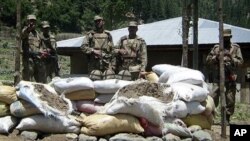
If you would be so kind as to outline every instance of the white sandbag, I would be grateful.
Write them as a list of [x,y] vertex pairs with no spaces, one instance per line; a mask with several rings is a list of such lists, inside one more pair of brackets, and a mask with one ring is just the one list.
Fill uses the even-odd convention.
[[192,137],[192,134],[187,127],[183,127],[179,125],[171,123],[164,123],[163,135],[164,134],[171,133],[177,136],[182,137]]
[[[179,66],[177,66],[169,64],[156,64],[158,65],[154,65],[152,68],[152,70],[160,76],[165,72],[166,72],[165,76],[167,76],[175,72],[177,72],[187,69],[187,68]],[[160,80],[162,78],[159,78],[159,82]]]
[[193,102],[188,102],[186,103],[188,112],[190,115],[197,114],[199,114],[205,111],[205,107],[201,105],[201,103],[200,102],[192,101]]
[[172,92],[174,93],[175,97],[174,99],[176,100],[179,99],[183,100],[187,102],[193,101],[197,101],[201,102],[205,100],[206,99],[209,92],[207,89],[191,84],[180,82],[176,82],[178,83],[174,83],[169,86],[172,88]]
[[82,90],[87,89],[92,89],[94,88],[93,81],[87,77],[75,77],[71,78],[66,78],[60,79],[62,78],[58,78],[54,80],[53,80],[52,84],[57,92],[61,93],[65,92],[63,93],[70,93],[70,92]]
[[104,109],[103,111],[99,111],[99,113],[101,113],[112,114],[112,115],[120,113],[124,113],[133,115],[137,117],[143,117],[149,121],[150,122],[157,126],[162,126],[163,124],[163,115],[149,104],[145,102],[144,103],[140,101],[137,99],[130,98],[130,99],[124,97],[120,97],[116,99],[115,99],[110,103],[105,104]]
[[167,84],[170,84],[178,82],[183,82],[191,84],[193,84],[202,86],[205,77],[204,76],[201,72],[197,70],[193,70],[189,69],[189,70],[182,71],[175,73],[172,74],[169,78],[167,82]]
[[42,115],[35,115],[29,117],[23,118],[17,126],[16,129],[21,130],[33,130],[42,132],[47,133],[79,133],[80,131],[80,123],[73,119],[64,117],[62,115],[60,119],[49,118]]
[[93,82],[94,84],[94,89],[97,93],[102,94],[107,94],[116,93],[117,90],[129,84],[133,83],[133,81],[122,80],[114,79],[108,79],[106,80],[97,80]]
[[115,94],[106,94],[104,95],[100,94],[99,96],[98,94],[94,100],[94,102],[98,103],[102,103],[103,104],[107,103],[111,100],[114,95]]
[[1,117],[0,120],[0,133],[9,133],[9,131],[17,125],[17,119],[15,117],[11,116],[4,116],[6,117]]
[[70,100],[65,98],[66,97],[60,97],[56,94],[50,93],[49,92],[44,85],[45,84],[36,83],[38,84],[22,83],[22,80],[18,85],[20,91],[21,92],[17,93],[18,97],[32,104],[40,110],[44,115],[49,117],[52,116],[56,118],[58,116],[65,115],[63,116],[67,115],[73,111],[73,106]]
[[172,107],[168,109],[165,110],[167,110],[169,114],[168,116],[169,116],[177,118],[182,118],[187,116],[188,114],[187,106],[185,102],[181,100],[176,100],[178,101],[174,101],[170,104],[172,104]]

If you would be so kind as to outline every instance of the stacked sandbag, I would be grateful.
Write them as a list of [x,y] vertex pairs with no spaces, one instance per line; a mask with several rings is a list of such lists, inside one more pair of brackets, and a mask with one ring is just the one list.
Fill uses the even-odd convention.
[[7,104],[11,104],[13,102],[17,100],[16,91],[15,87],[2,85],[0,87],[0,101],[5,103]]
[[88,135],[97,136],[101,136],[113,134],[118,133],[125,133],[123,132],[132,133],[136,133],[138,134],[144,132],[144,130],[141,126],[138,119],[137,118],[127,114],[118,114],[114,115],[100,114],[94,114],[88,116],[81,121],[79,122],[82,122],[83,126],[81,129],[81,132]]
[[[174,93],[174,101],[179,101],[178,103],[179,106],[182,107],[182,110],[178,110],[181,112],[176,113],[178,118],[182,118],[183,121],[189,126],[194,125],[198,125],[202,127],[200,128],[207,129],[211,129],[211,127],[213,119],[213,112],[215,108],[213,100],[209,95],[210,91],[211,91],[205,81],[204,75],[200,72],[200,71],[173,65],[165,64],[159,64],[161,65],[156,65],[152,68],[159,76],[160,74],[159,81],[161,83],[165,83],[169,84],[171,88],[170,92]],[[185,112],[185,108],[183,102],[186,103],[188,112]]]
[[12,116],[3,116],[5,117],[0,117],[0,133],[9,133],[10,130],[14,128],[17,124],[17,118],[16,118]]
[[23,118],[17,126],[16,129],[23,131],[24,130],[39,131],[45,133],[79,133],[80,129],[80,123],[76,121],[76,119],[64,116],[62,116],[56,119],[54,118],[47,117],[41,114],[39,115],[35,115]]
[[65,116],[72,112],[73,110],[73,106],[71,101],[65,98],[60,96],[55,92],[53,88],[46,84],[21,81],[17,86],[19,90],[19,91],[17,94],[19,98],[28,102],[35,106],[37,108],[46,116],[49,117],[59,118],[61,116]]
[[95,100],[94,98],[94,102],[104,104],[109,102],[114,95],[118,90],[119,89],[123,87],[132,83],[134,82],[132,81],[123,80],[113,79],[108,79],[106,80],[97,80],[93,82],[94,86],[94,89],[96,93],[97,94]]
[[56,78],[52,80],[51,84],[59,94],[61,94],[65,95],[65,97],[71,100],[87,100],[94,99],[95,97],[95,93],[94,88],[93,81],[87,77],[74,77],[70,78]]
[[10,105],[10,110],[11,114],[15,116],[16,117],[22,118],[33,115],[40,114],[41,114],[41,112],[37,107],[30,103],[24,100],[20,99],[14,102]]

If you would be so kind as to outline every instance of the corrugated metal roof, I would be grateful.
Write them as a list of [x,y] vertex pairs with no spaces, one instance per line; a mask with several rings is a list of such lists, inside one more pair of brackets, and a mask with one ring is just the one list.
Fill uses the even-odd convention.
[[[145,39],[147,45],[181,45],[182,43],[182,39],[181,35],[182,29],[182,17],[176,17],[178,18],[174,18],[160,21],[152,23],[139,25],[137,34],[143,38],[144,39]],[[205,19],[199,18],[198,23],[198,43],[201,44],[214,44],[219,42],[219,24],[218,22]],[[224,28],[230,28],[232,31],[232,42],[239,43],[250,43],[250,29],[243,28],[226,24],[224,24]],[[76,38],[60,41],[57,42],[57,46],[60,47],[78,47],[82,44],[83,40],[84,37],[80,37]],[[127,26],[126,28],[117,29],[110,32],[113,38],[114,44],[116,45],[120,38],[121,37],[128,34]],[[189,44],[192,44],[193,40],[192,32],[192,27],[190,28],[189,37]]]

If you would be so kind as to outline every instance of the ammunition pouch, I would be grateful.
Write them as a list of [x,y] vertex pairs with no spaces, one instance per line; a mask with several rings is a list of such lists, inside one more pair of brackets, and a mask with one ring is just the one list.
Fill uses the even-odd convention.
[[124,80],[132,81],[130,80],[132,80],[131,75],[131,73],[127,70],[122,70],[118,73],[117,78],[117,79]]
[[102,80],[102,72],[99,70],[95,70],[91,71],[89,78],[94,81],[95,80]]
[[110,70],[105,70],[103,73],[103,78],[104,80],[109,79],[115,79],[115,75],[114,71],[113,71],[109,69]]

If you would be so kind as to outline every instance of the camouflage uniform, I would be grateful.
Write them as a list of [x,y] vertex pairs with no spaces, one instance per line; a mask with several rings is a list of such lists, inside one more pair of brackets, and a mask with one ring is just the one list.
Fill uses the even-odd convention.
[[[114,59],[112,54],[113,50],[113,42],[111,34],[108,31],[104,30],[100,32],[96,30],[95,31],[91,31],[87,33],[84,39],[83,43],[81,47],[82,51],[87,55],[88,59],[88,72],[90,76],[90,78],[94,80],[101,79],[110,79],[116,77],[113,75],[115,75],[113,71],[114,67]],[[99,16],[95,16],[95,20],[103,20],[103,18]],[[96,51],[100,53],[101,54],[95,54],[94,51]],[[107,74],[111,76],[104,75]]]
[[[45,77],[45,67],[43,61],[42,62],[39,56],[40,48],[40,42],[41,40],[38,32],[34,29],[35,27],[35,23],[36,19],[35,15],[28,15],[27,18],[29,24],[23,28],[21,38],[22,36],[22,58],[23,68],[22,72],[23,80],[30,81],[32,80],[32,77],[34,77],[36,82],[42,82],[42,83],[46,82]],[[30,28],[32,27],[33,29]]]
[[[225,73],[225,84],[226,92],[225,90],[226,102],[226,108],[227,120],[229,121],[230,116],[234,113],[235,104],[236,86],[236,78],[237,80],[236,70],[239,66],[243,64],[243,59],[240,47],[238,44],[234,44],[229,41],[231,43],[226,47],[225,45],[224,49]],[[219,81],[220,77],[219,72],[219,45],[215,45],[212,49],[208,55],[206,60],[208,65],[211,65],[215,71],[213,71],[217,74],[214,74],[212,78],[212,82],[215,82],[215,85],[219,86]],[[224,41],[226,37],[231,38],[231,30],[225,28],[224,33]],[[218,89],[214,98],[215,105],[218,106],[219,98],[220,94]]]
[[[117,60],[117,72],[119,72],[118,76],[120,76],[126,71],[128,71],[131,75],[131,79],[134,80],[138,79],[139,75],[139,74],[141,71],[145,71],[147,64],[147,49],[145,41],[140,37],[136,35],[134,36],[136,37],[131,38],[128,36],[122,36],[118,43],[117,48],[120,49],[124,50],[125,51],[121,53],[118,53]],[[135,22],[130,22],[129,27],[132,26],[133,26],[137,28],[137,23]],[[122,79],[121,76],[120,79]]]
[[42,24],[43,32],[41,34],[41,47],[43,51],[45,54],[44,58],[46,65],[45,63],[46,69],[46,79],[49,76],[51,78],[53,77],[52,74],[55,73],[55,76],[59,76],[59,69],[58,58],[56,50],[56,41],[55,36],[50,33],[49,30],[50,26],[48,22],[47,21],[43,21]]

